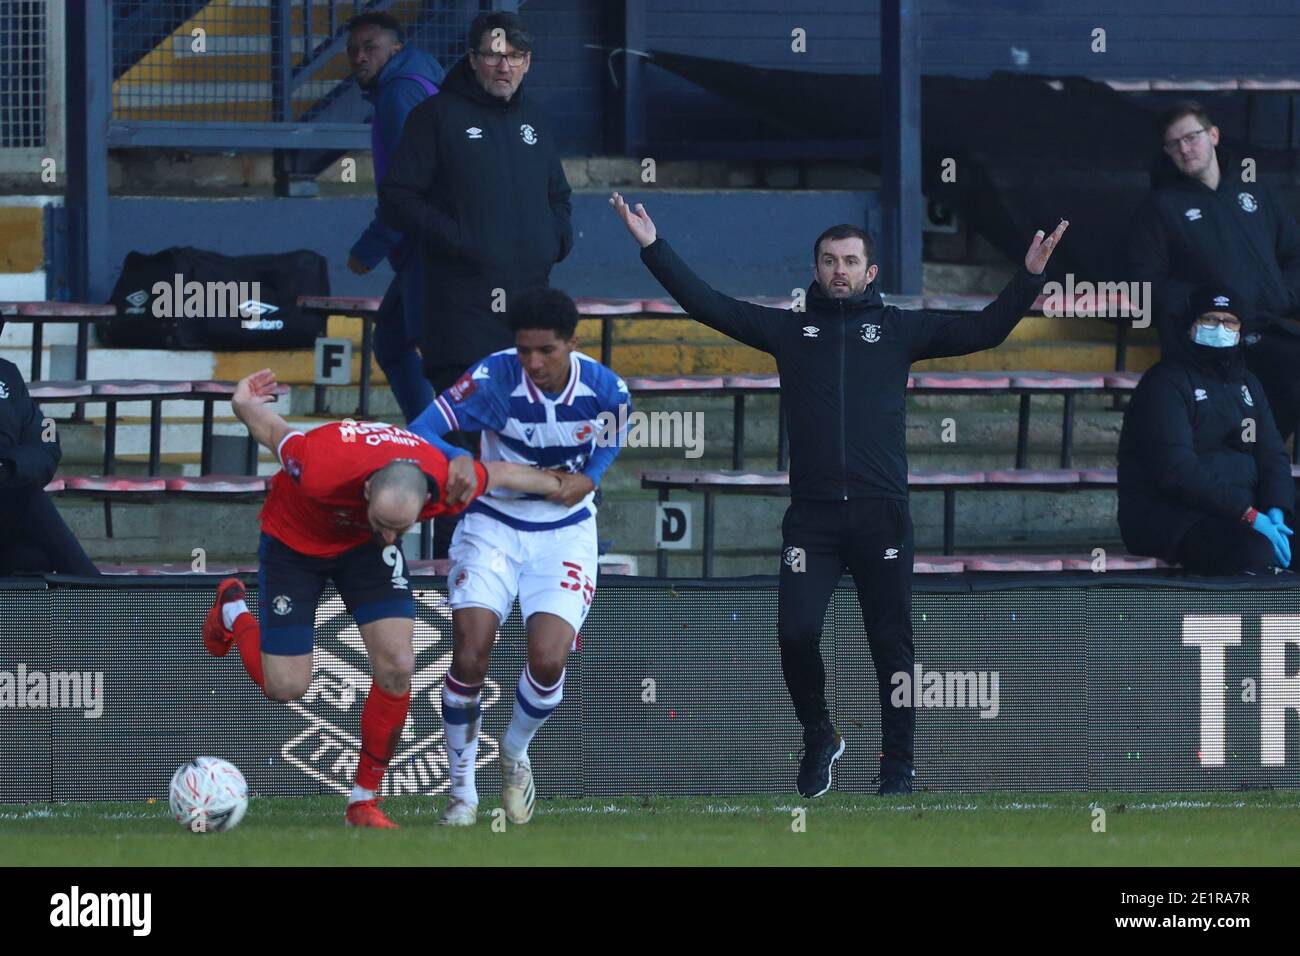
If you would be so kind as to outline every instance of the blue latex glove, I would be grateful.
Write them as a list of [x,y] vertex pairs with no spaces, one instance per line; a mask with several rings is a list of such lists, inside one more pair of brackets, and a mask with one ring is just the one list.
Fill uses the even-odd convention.
[[1285,535],[1290,536],[1294,534],[1293,530],[1285,525],[1285,516],[1281,508],[1269,508],[1267,512],[1270,518],[1279,528]]
[[1267,514],[1263,512],[1257,512],[1251,526],[1267,538],[1272,546],[1280,567],[1289,567],[1291,558],[1289,541],[1286,534],[1281,530],[1285,525],[1280,526]]

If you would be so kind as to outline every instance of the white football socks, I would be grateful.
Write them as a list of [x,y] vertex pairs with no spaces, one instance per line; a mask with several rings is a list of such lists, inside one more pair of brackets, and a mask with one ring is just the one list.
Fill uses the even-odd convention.
[[226,629],[233,629],[233,625],[236,619],[243,613],[250,613],[245,600],[241,600],[228,602],[222,606],[222,616],[224,625]]
[[475,686],[460,684],[448,675],[442,689],[442,710],[445,745],[451,783],[451,796],[476,806],[478,802],[475,776],[480,718],[480,685]]
[[526,757],[527,747],[538,730],[562,700],[565,671],[561,672],[559,680],[549,687],[541,685],[534,679],[527,664],[517,683],[516,696],[511,720],[501,745],[503,754],[509,759],[520,760]]

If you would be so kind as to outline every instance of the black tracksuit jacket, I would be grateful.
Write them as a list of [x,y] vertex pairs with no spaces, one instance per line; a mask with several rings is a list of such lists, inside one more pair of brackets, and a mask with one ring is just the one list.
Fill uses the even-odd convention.
[[[1241,346],[1217,350],[1191,343],[1185,320],[1182,336],[1172,339],[1164,358],[1144,374],[1125,412],[1118,454],[1118,519],[1124,543],[1130,553],[1155,556],[1176,564],[1179,545],[1193,524],[1210,515],[1235,521],[1251,506],[1264,510],[1277,506],[1290,518],[1294,511],[1295,493],[1288,456],[1258,378],[1245,367]],[[1244,421],[1254,421],[1254,443],[1243,440],[1249,433]]]
[[1300,227],[1276,194],[1262,182],[1242,183],[1240,160],[1220,146],[1217,151],[1222,178],[1216,191],[1179,171],[1170,158],[1162,155],[1151,172],[1152,191],[1136,212],[1129,238],[1128,258],[1132,279],[1151,282],[1157,328],[1165,350],[1186,331],[1182,317],[1189,294],[1196,286],[1218,283],[1234,288],[1247,298],[1248,311],[1256,315],[1256,330],[1267,328],[1275,317],[1300,317]]
[[450,70],[438,95],[430,97],[409,112],[400,142],[378,191],[381,221],[418,241],[422,252],[427,306],[422,348],[425,368],[449,365],[466,366],[514,342],[504,312],[494,311],[496,289],[505,289],[507,306],[512,292],[547,283],[551,268],[568,255],[573,243],[570,194],[557,147],[558,127],[526,93],[526,79],[508,101],[488,94],[477,82],[466,56]]
[[1042,290],[1043,277],[1031,275],[1022,266],[996,299],[978,315],[957,317],[885,306],[874,284],[858,295],[840,300],[824,295],[816,282],[808,287],[804,313],[760,306],[719,294],[694,274],[661,237],[641,251],[642,260],[671,296],[696,320],[776,358],[788,420],[791,495],[793,499],[844,500],[855,498],[908,499],[905,421],[906,382],[911,364],[921,359],[968,354],[1002,343]]
[[36,401],[31,398],[21,372],[12,362],[0,358],[0,461],[7,461],[10,466],[2,471],[8,477],[0,480],[0,496],[16,488],[41,490],[53,477],[62,456],[58,440],[47,442],[42,440],[44,430],[42,413]]

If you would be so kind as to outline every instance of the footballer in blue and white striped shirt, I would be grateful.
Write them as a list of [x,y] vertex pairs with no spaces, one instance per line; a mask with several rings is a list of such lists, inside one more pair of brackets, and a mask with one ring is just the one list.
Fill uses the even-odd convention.
[[541,288],[515,295],[508,312],[517,347],[494,353],[474,365],[423,412],[408,428],[442,450],[457,472],[467,452],[442,440],[447,431],[481,432],[481,460],[516,462],[561,473],[562,489],[546,498],[496,488],[469,505],[450,545],[450,604],[453,610],[453,656],[441,695],[452,799],[439,823],[468,826],[476,821],[478,798],[475,779],[481,692],[497,630],[518,598],[528,638],[528,661],[517,683],[511,722],[501,742],[502,804],[511,823],[526,823],[533,813],[534,789],[527,745],[562,699],[566,660],[591,605],[597,578],[597,543],[594,495],[601,478],[620,450],[623,437],[610,422],[626,422],[632,406],[626,385],[614,372],[577,350],[577,308],[559,289]]

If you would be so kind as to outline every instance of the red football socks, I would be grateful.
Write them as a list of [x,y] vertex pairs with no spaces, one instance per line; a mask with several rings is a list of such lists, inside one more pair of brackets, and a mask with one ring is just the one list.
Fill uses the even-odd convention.
[[233,628],[234,642],[239,652],[241,660],[249,676],[260,688],[265,689],[260,641],[260,626],[251,613],[245,611],[235,620]]
[[356,785],[367,790],[378,791],[389,762],[397,748],[410,704],[410,690],[399,696],[387,692],[373,681],[361,717],[361,734],[362,746],[355,781]]

